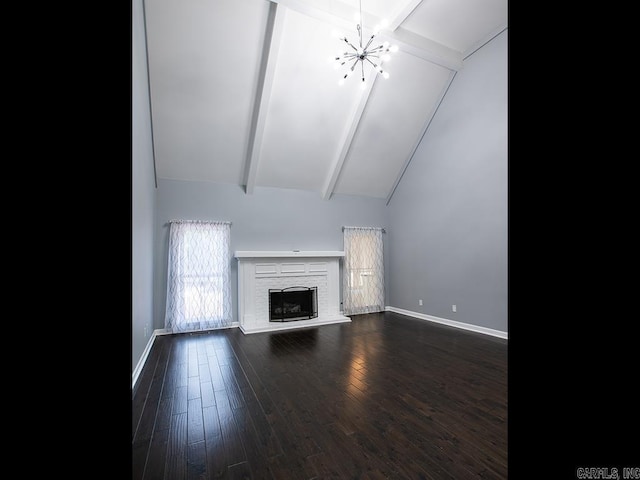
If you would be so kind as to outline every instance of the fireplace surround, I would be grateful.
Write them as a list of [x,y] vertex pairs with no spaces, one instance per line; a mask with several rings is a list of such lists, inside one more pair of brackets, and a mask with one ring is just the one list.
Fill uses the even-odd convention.
[[[309,327],[336,323],[351,322],[350,318],[343,315],[340,311],[339,259],[345,256],[343,251],[236,251],[234,255],[238,261],[238,318],[241,331],[246,334]],[[271,320],[272,313],[269,295],[275,292],[292,292],[311,291],[315,310],[309,315],[309,305],[303,314],[297,315],[304,306],[290,307],[284,318],[275,321]]]

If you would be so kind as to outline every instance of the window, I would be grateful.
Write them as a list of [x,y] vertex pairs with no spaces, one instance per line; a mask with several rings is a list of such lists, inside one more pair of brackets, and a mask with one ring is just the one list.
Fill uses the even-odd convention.
[[345,315],[379,312],[384,310],[384,278],[382,228],[356,227],[344,227],[344,249],[345,253],[343,275],[343,311]]
[[224,222],[171,221],[170,225],[167,291],[167,304],[165,322],[166,328],[173,332],[193,331],[229,327],[232,321],[230,278],[230,223]]

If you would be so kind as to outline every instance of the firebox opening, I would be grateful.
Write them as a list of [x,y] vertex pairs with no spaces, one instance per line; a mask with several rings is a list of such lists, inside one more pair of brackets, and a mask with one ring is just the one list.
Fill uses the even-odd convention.
[[318,317],[317,306],[317,287],[295,287],[281,289],[269,289],[269,322],[281,322],[312,319]]

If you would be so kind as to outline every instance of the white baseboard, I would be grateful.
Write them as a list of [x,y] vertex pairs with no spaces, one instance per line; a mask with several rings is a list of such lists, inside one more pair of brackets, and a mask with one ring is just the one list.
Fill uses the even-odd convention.
[[442,318],[420,313],[389,306],[385,306],[385,310],[403,315],[410,316],[416,318],[446,325],[462,329],[506,339],[508,339],[508,332],[506,332],[489,328]]
[[169,333],[166,329],[158,329],[153,331],[151,336],[132,374],[132,389],[134,389],[140,374],[152,347],[156,336],[164,334]]

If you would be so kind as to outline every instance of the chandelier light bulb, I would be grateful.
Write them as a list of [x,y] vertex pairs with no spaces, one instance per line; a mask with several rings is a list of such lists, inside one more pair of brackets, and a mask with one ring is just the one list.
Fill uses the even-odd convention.
[[385,71],[381,73],[383,74],[382,75],[384,79],[388,79],[389,77],[389,73]]
[[381,20],[381,27],[386,29],[389,25],[389,22],[387,18]]
[[389,50],[394,53],[398,51],[398,49],[399,49],[397,45],[393,45]]
[[391,57],[389,54],[385,54],[381,57],[384,62],[386,62],[390,61]]
[[361,84],[361,89],[364,90],[365,90],[366,86],[366,84],[364,80],[364,78]]
[[339,87],[340,86],[344,85],[344,78],[342,79],[340,79],[338,83]]
[[385,41],[382,45],[385,49],[389,48],[390,43],[387,41]]

